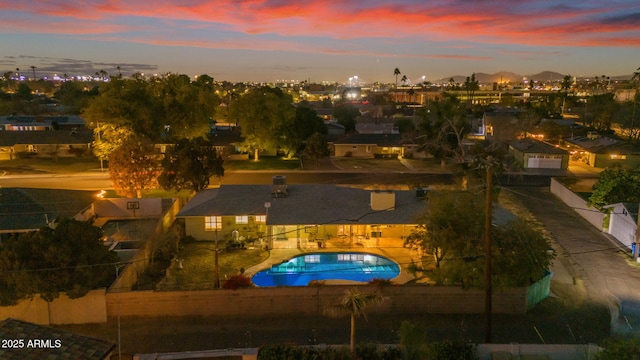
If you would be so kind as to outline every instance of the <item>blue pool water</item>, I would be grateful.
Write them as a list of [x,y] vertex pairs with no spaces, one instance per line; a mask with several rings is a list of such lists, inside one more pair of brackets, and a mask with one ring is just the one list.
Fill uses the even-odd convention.
[[386,257],[372,254],[353,252],[323,253],[310,253],[294,257],[270,268],[257,273],[252,277],[252,281],[255,285],[264,287],[273,286],[307,286],[310,281],[333,280],[348,280],[362,282],[367,282],[373,279],[392,279],[400,274],[400,266]]

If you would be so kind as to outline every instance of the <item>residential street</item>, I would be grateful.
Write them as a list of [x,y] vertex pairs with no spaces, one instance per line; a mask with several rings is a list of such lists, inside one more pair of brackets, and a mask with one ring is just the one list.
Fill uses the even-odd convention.
[[[583,284],[589,298],[595,302],[607,304],[612,312],[612,325],[617,333],[637,332],[640,325],[640,313],[638,309],[640,302],[640,266],[627,260],[628,251],[622,247],[616,240],[596,229],[569,207],[560,201],[546,188],[511,188],[507,190],[515,193],[522,202],[546,228],[557,242],[556,251],[558,255],[557,261],[570,276],[574,278],[577,285]],[[620,303],[624,308],[618,319],[616,316]]]

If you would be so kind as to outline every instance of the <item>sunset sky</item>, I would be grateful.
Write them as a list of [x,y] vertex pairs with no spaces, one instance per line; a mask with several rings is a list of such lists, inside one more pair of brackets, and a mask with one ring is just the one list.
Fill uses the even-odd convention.
[[208,74],[217,80],[240,81],[275,81],[280,79],[347,82],[356,75],[361,82],[395,82],[394,69],[398,68],[411,82],[432,81],[457,75],[468,76],[475,72],[493,73],[503,71],[526,75],[548,70],[575,76],[622,76],[632,74],[640,65],[640,0],[531,0],[527,1],[421,0],[307,0],[227,0],[215,1],[193,0],[170,1],[116,0],[0,0],[0,72],[19,70],[21,74],[32,77],[32,66],[36,66],[36,77],[55,74],[92,75],[100,69],[116,75],[118,65],[125,76],[137,71],[145,74],[178,73],[190,75]]

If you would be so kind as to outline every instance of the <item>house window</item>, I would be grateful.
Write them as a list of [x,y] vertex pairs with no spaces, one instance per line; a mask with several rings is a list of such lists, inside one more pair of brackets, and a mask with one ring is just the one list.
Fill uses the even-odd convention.
[[352,145],[352,149],[355,150],[357,150],[358,146],[357,148],[357,145]]
[[305,255],[305,263],[320,263],[320,255]]
[[621,160],[625,160],[626,159],[626,155],[615,154],[611,154],[611,159]]
[[366,148],[366,152],[369,153],[371,152],[371,145],[367,145]]
[[243,215],[245,216],[236,216],[236,221],[235,219],[236,224],[248,224],[248,215]]
[[205,230],[208,231],[220,230],[222,227],[222,221],[221,216],[205,216]]
[[266,215],[256,215],[255,218],[255,222],[258,223],[266,223]]

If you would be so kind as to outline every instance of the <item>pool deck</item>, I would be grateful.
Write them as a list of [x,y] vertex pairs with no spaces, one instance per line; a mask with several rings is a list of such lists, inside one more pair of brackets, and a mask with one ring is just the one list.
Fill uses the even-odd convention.
[[395,238],[382,238],[377,241],[371,239],[367,240],[361,245],[351,243],[338,239],[332,239],[325,242],[323,248],[311,247],[304,249],[300,248],[284,249],[274,249],[270,250],[270,257],[261,263],[246,269],[246,274],[250,276],[262,270],[267,269],[284,261],[301,254],[324,252],[364,252],[384,256],[396,262],[401,268],[400,275],[391,280],[397,284],[404,284],[416,278],[406,270],[412,259],[412,255],[410,250],[402,246],[402,240]]

